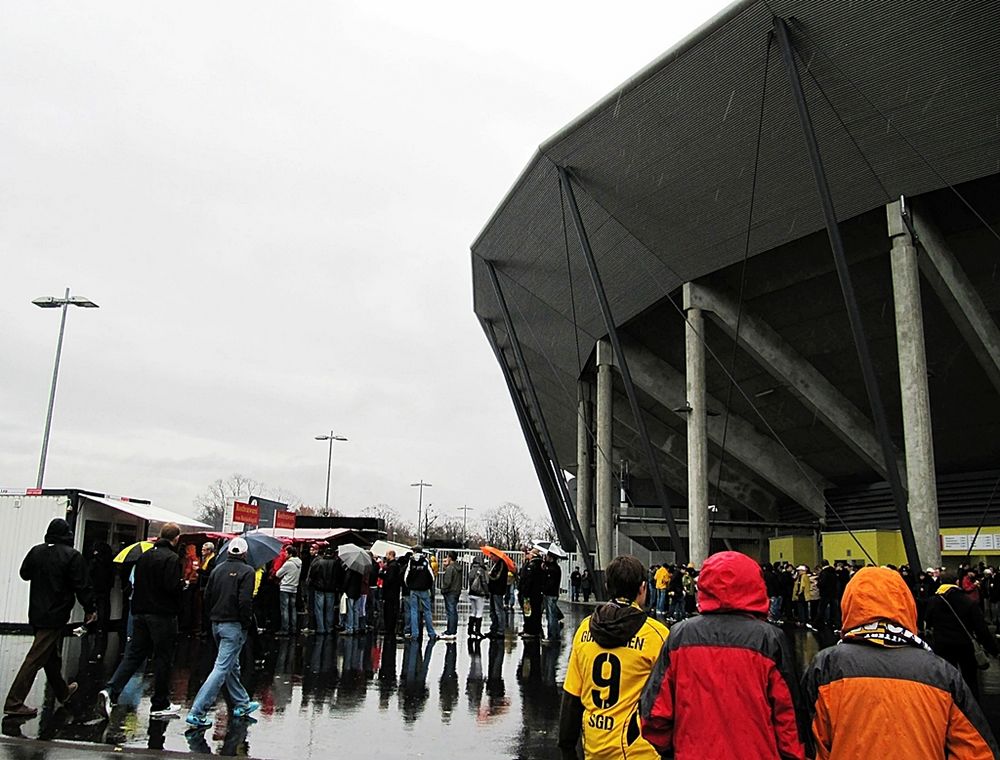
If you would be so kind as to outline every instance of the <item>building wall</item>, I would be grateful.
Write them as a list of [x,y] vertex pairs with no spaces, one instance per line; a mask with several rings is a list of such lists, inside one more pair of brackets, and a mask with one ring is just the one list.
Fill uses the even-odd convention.
[[791,535],[771,538],[769,548],[770,559],[771,563],[787,561],[797,565],[805,564],[811,567],[815,566],[818,561],[816,544],[813,535]]
[[899,531],[873,530],[854,530],[857,543],[847,531],[835,532],[825,532],[821,534],[823,558],[831,562],[841,561],[869,563],[868,558],[858,544],[862,545],[876,565],[892,564],[898,566],[906,563],[905,553]]

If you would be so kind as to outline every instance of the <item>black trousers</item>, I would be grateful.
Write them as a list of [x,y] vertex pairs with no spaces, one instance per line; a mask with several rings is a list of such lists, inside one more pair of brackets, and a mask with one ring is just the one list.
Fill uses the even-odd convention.
[[68,687],[62,675],[62,661],[61,657],[62,639],[62,628],[56,629],[35,629],[33,642],[13,682],[5,702],[5,710],[16,710],[22,708],[39,670],[43,668],[47,680],[52,688],[57,699],[61,701],[67,697]]
[[154,675],[154,689],[151,704],[153,710],[166,709],[170,704],[169,688],[171,668],[178,631],[177,618],[172,616],[142,614],[134,616],[133,634],[126,646],[124,657],[106,687],[114,703],[133,675],[142,667],[147,658],[151,658]]
[[399,615],[400,598],[398,592],[395,594],[390,594],[383,599],[383,613],[384,629],[385,633],[395,636],[397,631],[397,626]]

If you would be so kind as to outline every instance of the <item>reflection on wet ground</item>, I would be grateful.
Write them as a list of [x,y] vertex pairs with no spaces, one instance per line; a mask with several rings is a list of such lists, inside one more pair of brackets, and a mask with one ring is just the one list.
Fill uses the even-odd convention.
[[[484,640],[470,647],[460,626],[458,642],[383,642],[381,637],[301,637],[296,640],[262,637],[244,660],[245,683],[262,706],[256,721],[231,719],[221,700],[214,716],[217,725],[205,732],[186,732],[184,722],[149,720],[150,677],[135,677],[107,722],[95,711],[95,697],[118,660],[118,636],[66,639],[64,659],[68,673],[75,674],[81,689],[69,707],[55,709],[40,674],[28,703],[41,707],[39,718],[24,722],[4,720],[4,734],[50,740],[54,739],[133,748],[166,749],[192,753],[308,760],[356,749],[358,754],[391,752],[394,758],[474,756],[478,759],[554,758],[561,691],[572,632],[588,608],[568,605],[562,646],[522,642],[510,635],[505,641]],[[178,645],[171,697],[187,709],[214,660],[214,649],[206,640],[183,638]],[[26,636],[4,636],[0,638],[0,686],[6,690],[31,640]],[[834,641],[833,633],[791,633],[799,666]],[[0,743],[0,758],[25,756]]]

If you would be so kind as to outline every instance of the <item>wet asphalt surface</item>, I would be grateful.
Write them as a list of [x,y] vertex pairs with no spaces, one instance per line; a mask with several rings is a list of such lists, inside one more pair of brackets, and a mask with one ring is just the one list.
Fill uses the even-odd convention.
[[[383,637],[301,636],[292,640],[262,636],[257,651],[244,659],[244,683],[262,706],[254,721],[231,719],[221,697],[213,717],[216,725],[206,731],[187,731],[183,720],[151,721],[149,715],[150,676],[136,675],[107,722],[95,708],[95,698],[118,661],[118,635],[67,638],[64,647],[64,671],[78,681],[81,689],[67,707],[54,706],[41,672],[27,702],[40,708],[38,717],[29,721],[3,720],[3,734],[24,739],[0,739],[0,760],[69,760],[73,758],[147,757],[149,750],[295,760],[348,756],[390,756],[394,758],[471,757],[481,760],[557,757],[556,738],[562,684],[573,630],[590,608],[563,603],[566,616],[561,645],[548,646],[522,641],[511,634],[503,641],[487,640],[470,647],[462,624],[457,642],[383,641]],[[184,636],[178,643],[170,697],[183,705],[182,719],[214,660],[214,647],[205,639]],[[0,636],[0,678],[6,690],[31,640],[29,636]],[[832,632],[810,633],[796,631],[790,635],[800,666],[834,641]],[[984,705],[996,729],[1000,700],[989,697]]]

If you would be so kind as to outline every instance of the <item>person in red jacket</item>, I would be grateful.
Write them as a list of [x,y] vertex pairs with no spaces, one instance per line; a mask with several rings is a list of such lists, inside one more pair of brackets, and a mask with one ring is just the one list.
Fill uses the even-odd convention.
[[680,760],[702,760],[706,758],[742,758],[746,760],[804,760],[809,723],[801,706],[797,680],[792,671],[793,657],[784,632],[766,622],[769,602],[760,566],[747,555],[726,550],[707,558],[698,577],[698,611],[702,614],[674,625],[640,699],[642,736],[661,754]]

